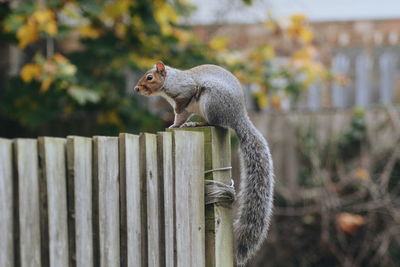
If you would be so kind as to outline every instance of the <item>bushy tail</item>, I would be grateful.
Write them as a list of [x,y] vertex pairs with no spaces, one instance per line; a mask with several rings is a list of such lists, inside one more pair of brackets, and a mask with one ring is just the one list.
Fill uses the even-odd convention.
[[267,142],[258,130],[254,126],[248,117],[246,116],[240,120],[234,128],[240,141],[241,155],[241,178],[240,191],[238,196],[239,206],[239,213],[234,225],[236,241],[236,255],[238,266],[244,265],[247,261],[259,248],[266,237],[268,231],[273,204],[273,190],[274,186],[273,165]]

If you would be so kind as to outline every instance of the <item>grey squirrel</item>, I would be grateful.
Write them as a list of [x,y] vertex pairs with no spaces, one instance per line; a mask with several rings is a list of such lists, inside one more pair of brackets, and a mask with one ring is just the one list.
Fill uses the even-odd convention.
[[236,133],[240,142],[241,156],[241,178],[240,191],[238,196],[239,206],[239,214],[234,226],[236,245],[236,260],[239,265],[244,265],[248,260],[259,248],[266,237],[268,230],[272,213],[274,180],[273,171],[273,165],[268,145],[266,141],[250,120],[246,111],[243,93],[240,83],[233,74],[221,67],[214,65],[202,65],[186,70],[179,70],[165,65],[160,61],[143,75],[133,90],[147,96],[162,96],[173,106],[175,114],[174,123],[169,128],[203,126],[206,123],[193,122],[185,122],[193,114],[197,114],[203,117],[209,125],[219,126],[233,129]]

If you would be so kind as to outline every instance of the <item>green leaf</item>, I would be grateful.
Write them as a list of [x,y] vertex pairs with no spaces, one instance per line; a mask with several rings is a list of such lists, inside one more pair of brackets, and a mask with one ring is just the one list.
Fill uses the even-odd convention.
[[83,105],[87,103],[88,102],[95,103],[99,102],[99,101],[101,97],[99,93],[81,86],[73,86],[68,89],[68,94],[81,105]]

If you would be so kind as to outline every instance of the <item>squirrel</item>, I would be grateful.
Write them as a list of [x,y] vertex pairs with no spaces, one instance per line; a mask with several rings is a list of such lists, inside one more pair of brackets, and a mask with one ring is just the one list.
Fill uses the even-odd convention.
[[[267,235],[272,213],[274,181],[273,165],[268,143],[250,120],[245,107],[244,97],[241,85],[237,78],[229,71],[217,65],[200,65],[187,70],[181,70],[167,66],[163,62],[159,61],[141,77],[134,90],[139,93],[146,96],[162,96],[173,106],[175,115],[174,122],[169,128],[188,127],[211,125],[234,129],[240,142],[241,158],[241,182],[238,198],[239,204],[238,217],[234,223],[234,230],[236,242],[236,262],[242,267],[255,253],[260,247]],[[205,118],[206,123],[196,122],[185,122],[193,113]]]

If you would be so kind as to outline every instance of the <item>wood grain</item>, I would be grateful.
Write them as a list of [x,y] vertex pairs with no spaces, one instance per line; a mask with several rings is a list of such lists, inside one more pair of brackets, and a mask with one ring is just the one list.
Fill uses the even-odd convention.
[[15,205],[13,197],[13,184],[12,153],[12,141],[6,139],[0,138],[0,208],[0,256],[0,266],[9,267],[14,267],[14,221],[13,210]]
[[41,137],[38,139],[39,143],[39,153],[42,160],[42,170],[43,176],[46,181],[47,193],[49,244],[49,258],[50,266],[64,267],[69,266],[69,248],[67,212],[67,195],[66,172],[66,147],[65,149],[66,140],[62,138]]

